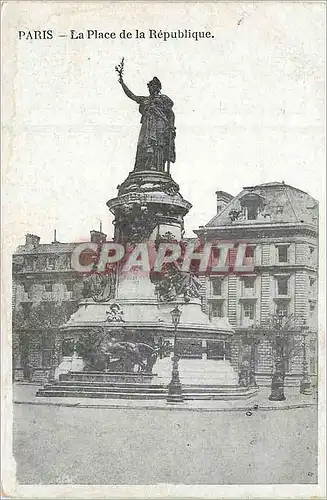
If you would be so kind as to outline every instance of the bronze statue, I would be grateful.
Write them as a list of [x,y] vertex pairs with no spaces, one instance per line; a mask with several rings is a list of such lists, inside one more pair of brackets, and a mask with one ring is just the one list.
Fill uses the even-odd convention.
[[137,366],[138,371],[151,373],[154,363],[155,365],[156,357],[155,350],[147,344],[139,342],[118,341],[114,338],[113,338],[102,347],[105,356],[115,355],[122,360],[123,372],[134,372],[134,367]]
[[175,128],[174,123],[175,117],[172,108],[174,103],[169,97],[161,93],[161,83],[156,76],[147,84],[149,91],[149,96],[137,96],[132,93],[123,80],[123,74],[124,60],[122,59],[121,63],[115,68],[119,75],[119,82],[127,96],[139,104],[139,111],[142,115],[141,122],[141,128],[138,141],[134,171],[151,170],[170,173],[170,162],[175,163]]

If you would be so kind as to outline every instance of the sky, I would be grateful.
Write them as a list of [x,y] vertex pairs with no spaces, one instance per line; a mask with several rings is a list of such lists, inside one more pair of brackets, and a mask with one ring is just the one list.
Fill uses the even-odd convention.
[[[105,203],[117,194],[117,187],[133,168],[140,123],[139,107],[122,93],[114,67],[125,57],[124,81],[136,95],[147,95],[146,83],[156,75],[162,82],[162,92],[173,100],[177,132],[176,141],[176,163],[171,165],[172,176],[180,184],[181,194],[194,206],[185,220],[186,236],[193,236],[192,230],[208,222],[216,212],[215,190],[224,190],[236,196],[242,187],[273,181],[283,181],[308,192],[322,203],[325,195],[325,160],[324,141],[325,7],[323,3],[262,2],[258,3],[132,3],[35,3],[23,2],[18,10],[5,11],[6,42],[5,89],[3,108],[4,156],[2,183],[3,197],[2,224],[11,251],[24,242],[25,233],[31,232],[40,236],[43,243],[51,242],[56,228],[58,241],[86,241],[91,229],[98,229],[100,219],[104,231],[111,237],[113,233],[112,218]],[[149,29],[168,31],[183,30],[210,31],[214,37],[202,40],[185,39],[171,40],[134,38],[136,28],[148,35]],[[18,40],[18,29],[54,29],[54,38],[50,40]],[[117,33],[117,39],[69,39],[70,29],[85,33],[89,29]],[[124,29],[133,33],[133,39],[119,39],[119,33]]]

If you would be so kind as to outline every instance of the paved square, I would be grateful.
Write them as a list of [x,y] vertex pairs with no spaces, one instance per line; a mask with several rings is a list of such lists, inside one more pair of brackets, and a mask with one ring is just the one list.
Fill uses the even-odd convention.
[[250,417],[241,411],[228,411],[218,412],[151,410],[136,408],[125,410],[102,408],[73,408],[57,406],[14,404],[14,452],[17,465],[17,477],[20,484],[152,484],[161,483],[184,484],[245,484],[286,483],[317,483],[317,411],[315,407],[286,410],[254,411]]

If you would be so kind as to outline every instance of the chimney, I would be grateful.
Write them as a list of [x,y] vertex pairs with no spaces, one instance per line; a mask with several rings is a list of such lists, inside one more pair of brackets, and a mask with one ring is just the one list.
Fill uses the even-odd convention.
[[52,243],[59,243],[57,239],[57,231],[58,230],[54,229],[54,235]]
[[28,233],[28,234],[25,235],[25,244],[26,246],[31,248],[35,248],[39,245],[40,237],[36,235]]
[[222,211],[227,205],[234,197],[228,193],[223,191],[216,191],[216,198],[217,210],[217,214],[221,213]]
[[91,230],[90,233],[90,238],[92,243],[98,243],[96,244],[103,243],[106,241],[107,235],[101,231]]

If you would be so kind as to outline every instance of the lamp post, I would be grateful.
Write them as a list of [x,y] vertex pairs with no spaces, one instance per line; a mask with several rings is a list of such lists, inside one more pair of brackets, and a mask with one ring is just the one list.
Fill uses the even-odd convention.
[[302,378],[300,384],[300,393],[306,395],[311,395],[312,393],[311,381],[310,379],[308,366],[307,355],[307,339],[308,331],[309,327],[307,325],[303,325],[302,327],[303,349],[303,357],[302,374]]
[[250,388],[254,388],[258,387],[256,381],[255,373],[256,355],[256,347],[259,343],[259,341],[256,337],[254,333],[253,332],[250,338],[250,359],[249,380],[249,386]]
[[268,400],[275,401],[282,401],[286,399],[284,392],[284,378],[285,374],[284,359],[284,340],[282,332],[282,324],[284,315],[281,312],[276,319],[276,333],[275,337],[276,345],[276,352],[275,371],[272,377],[271,389],[271,393]]
[[168,393],[166,401],[169,403],[182,403],[184,400],[182,392],[182,387],[179,376],[179,372],[178,363],[180,358],[177,352],[177,328],[179,324],[182,311],[178,308],[178,304],[171,312],[172,320],[174,327],[174,345],[172,361],[172,377],[170,382],[168,386]]

